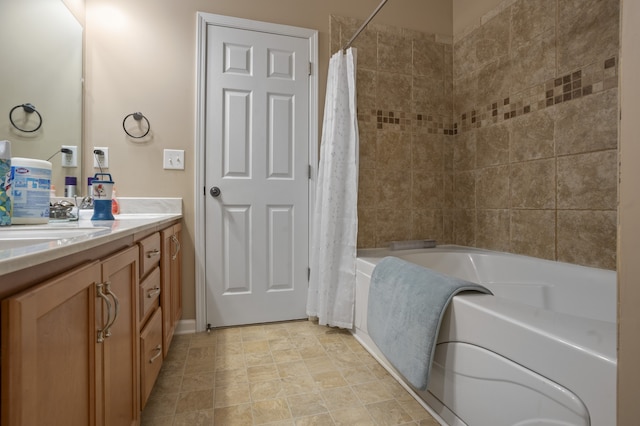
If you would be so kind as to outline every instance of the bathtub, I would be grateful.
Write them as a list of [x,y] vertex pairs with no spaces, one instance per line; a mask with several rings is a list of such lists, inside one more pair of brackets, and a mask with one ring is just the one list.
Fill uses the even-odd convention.
[[[617,293],[615,272],[493,251],[450,245],[427,249],[389,251],[385,249],[360,250],[358,254],[354,337],[443,424],[479,426],[518,425],[576,425],[609,426],[616,424],[616,325]],[[485,285],[494,295],[466,292],[454,297],[442,321],[428,387],[425,391],[413,389],[384,357],[369,336],[367,326],[368,293],[371,274],[377,262],[389,254],[449,275]]]

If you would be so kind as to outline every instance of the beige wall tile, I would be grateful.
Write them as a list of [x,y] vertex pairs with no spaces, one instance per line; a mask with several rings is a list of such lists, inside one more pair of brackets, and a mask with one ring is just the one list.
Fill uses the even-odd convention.
[[359,133],[359,170],[368,169],[375,169],[377,162],[377,131],[361,130]]
[[469,209],[456,209],[449,212],[452,214],[453,222],[452,242],[456,244],[470,246],[475,246],[476,220],[476,215],[475,210]]
[[551,260],[556,260],[556,249],[555,245],[556,237],[556,214],[555,210],[511,210],[510,233],[511,231],[510,252]]
[[445,144],[448,143],[449,136],[424,133],[412,133],[411,140],[412,170],[417,170],[434,173],[444,171],[444,154]]
[[357,248],[372,248],[376,246],[376,208],[368,208],[358,207],[358,225]]
[[357,101],[357,106],[359,113],[365,113],[368,111],[376,109],[376,91],[377,85],[376,81],[377,75],[376,71],[363,68],[356,64],[357,71],[356,80],[357,91],[356,89]]
[[444,114],[450,112],[450,100],[446,98],[445,83],[443,79],[436,79],[426,76],[417,76],[413,75],[413,93],[412,112],[417,113],[423,113],[427,112]]
[[511,86],[513,72],[512,61],[508,54],[496,58],[482,67],[478,73],[477,102],[477,106],[481,107],[496,101],[501,100],[509,96],[509,90]]
[[557,143],[557,155],[578,153],[606,149],[612,149],[617,148],[617,123],[618,119],[617,88],[569,102],[563,103],[556,106],[557,113],[555,135]]
[[457,135],[453,138],[453,169],[457,172],[476,169],[476,134],[475,130],[470,132],[467,132]]
[[511,26],[511,40],[512,48],[518,48],[523,45],[549,30],[555,29],[556,23],[556,6],[557,0],[527,0],[525,1],[517,1],[512,5]]
[[515,163],[511,165],[510,185],[510,198],[511,208],[538,209],[548,209],[555,208],[556,202],[556,159],[546,159],[520,163]]
[[416,39],[413,39],[413,76],[425,76],[437,80],[445,80],[445,45],[428,39]]
[[415,171],[412,174],[412,198],[411,206],[415,209],[439,209],[443,208],[444,200],[444,186],[442,173],[436,174],[431,172]]
[[558,30],[558,75],[569,72],[584,65],[616,55],[619,48],[619,0],[558,0],[558,17],[559,21]]
[[378,72],[377,78],[376,101],[379,109],[387,111],[410,111],[411,107],[411,100],[412,78],[410,75],[385,72]]
[[476,171],[467,171],[454,174],[454,207],[461,209],[472,209],[476,207]]
[[358,209],[375,207],[378,200],[376,174],[376,169],[364,168],[359,170],[358,183]]
[[558,167],[558,209],[582,209],[615,210],[617,206],[617,177],[618,157],[616,149],[598,152],[559,157],[557,161]]
[[493,61],[497,58],[508,54],[510,39],[510,7],[501,12],[483,25],[480,30],[480,35],[476,45],[476,55],[480,63],[484,64]]
[[470,111],[475,108],[479,98],[478,89],[478,73],[474,71],[474,73],[466,75],[458,79],[453,79],[453,102],[454,116],[457,118],[463,113]]
[[510,167],[507,164],[502,166],[490,167],[483,169],[477,170],[476,193],[476,204],[478,209],[505,209],[509,208]]
[[554,118],[549,109],[546,109],[521,116],[509,121],[510,131],[510,145],[509,152],[511,161],[516,162],[553,157],[555,155]]
[[417,209],[412,212],[412,230],[411,239],[434,239],[439,242],[443,241],[443,211],[439,209],[417,210]]
[[[376,171],[376,184],[377,196],[376,207],[379,209],[410,209],[411,205],[411,180],[409,175],[403,170]],[[378,220],[378,226],[382,225]],[[387,227],[389,224],[385,224]]]
[[411,75],[413,67],[412,64],[412,39],[398,34],[378,32],[378,60],[377,67],[379,71]]
[[510,213],[508,209],[494,210],[478,209],[477,214],[476,246],[492,250],[503,251],[509,252],[510,248]]
[[[510,85],[511,93],[516,93],[528,88],[535,84],[542,83],[556,76],[556,47],[555,30],[551,29],[535,38],[522,43],[518,48],[511,50],[511,66]],[[521,1],[515,4],[525,3]]]
[[376,169],[381,171],[396,170],[409,170],[411,166],[411,142],[412,138],[410,133],[387,130],[382,130],[377,132],[376,156],[381,160],[376,163]]
[[480,128],[476,132],[476,164],[479,168],[504,164],[508,164],[509,160],[509,151],[510,143],[509,126],[502,124]]
[[558,260],[560,261],[601,268],[615,270],[616,266],[616,239],[617,213],[613,211],[572,211],[558,210]]
[[412,214],[410,209],[389,208],[387,209],[378,209],[376,212],[376,224],[377,228],[376,237],[376,247],[380,247],[387,246],[392,241],[410,240],[411,236],[411,220]]

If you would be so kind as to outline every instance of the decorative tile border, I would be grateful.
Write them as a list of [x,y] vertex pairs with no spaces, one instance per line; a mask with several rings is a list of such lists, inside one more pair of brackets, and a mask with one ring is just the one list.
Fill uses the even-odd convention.
[[512,96],[498,100],[477,109],[462,113],[456,118],[461,132],[490,125],[549,107],[613,88],[618,86],[617,57],[612,57],[600,63],[589,65],[557,78],[550,79],[544,83],[535,86]]
[[366,112],[358,112],[358,121],[374,122],[378,130],[388,129],[399,131],[415,131],[423,129],[432,134],[455,135],[461,132],[483,127],[514,118],[562,103],[577,99],[606,90],[617,87],[618,83],[618,58],[614,56],[602,62],[589,65],[557,78],[550,79],[544,83],[539,84],[517,94],[495,101],[473,110],[461,113],[454,122],[448,117],[440,114],[422,113],[410,113],[399,111],[386,111],[373,109]]

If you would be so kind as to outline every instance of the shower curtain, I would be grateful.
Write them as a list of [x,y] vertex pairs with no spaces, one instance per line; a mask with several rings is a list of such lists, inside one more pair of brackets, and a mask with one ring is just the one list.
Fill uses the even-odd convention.
[[342,50],[332,56],[329,66],[319,164],[311,240],[310,267],[310,279],[307,304],[307,315],[317,317],[320,324],[348,328],[353,328],[356,270],[357,212],[358,148],[359,139],[357,121],[355,75],[355,50],[350,47],[344,55]]

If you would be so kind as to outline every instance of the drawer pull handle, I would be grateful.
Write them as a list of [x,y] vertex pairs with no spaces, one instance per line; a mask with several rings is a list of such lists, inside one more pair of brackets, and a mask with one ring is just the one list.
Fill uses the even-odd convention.
[[111,328],[114,324],[118,317],[119,313],[119,308],[120,306],[118,297],[111,291],[111,282],[107,281],[104,286],[104,290],[106,294],[111,296],[114,302],[114,315],[112,321],[105,326],[104,334],[106,338],[111,336]]
[[155,250],[148,251],[147,254],[147,258],[151,258],[151,257],[160,255],[160,250],[158,249],[153,249]]
[[149,289],[147,295],[148,298],[152,298],[158,294],[159,294],[161,290],[159,287],[154,287],[156,288]]
[[160,357],[162,353],[162,346],[159,344],[153,349],[158,352],[157,353],[149,359],[149,363],[153,363],[156,359]]

